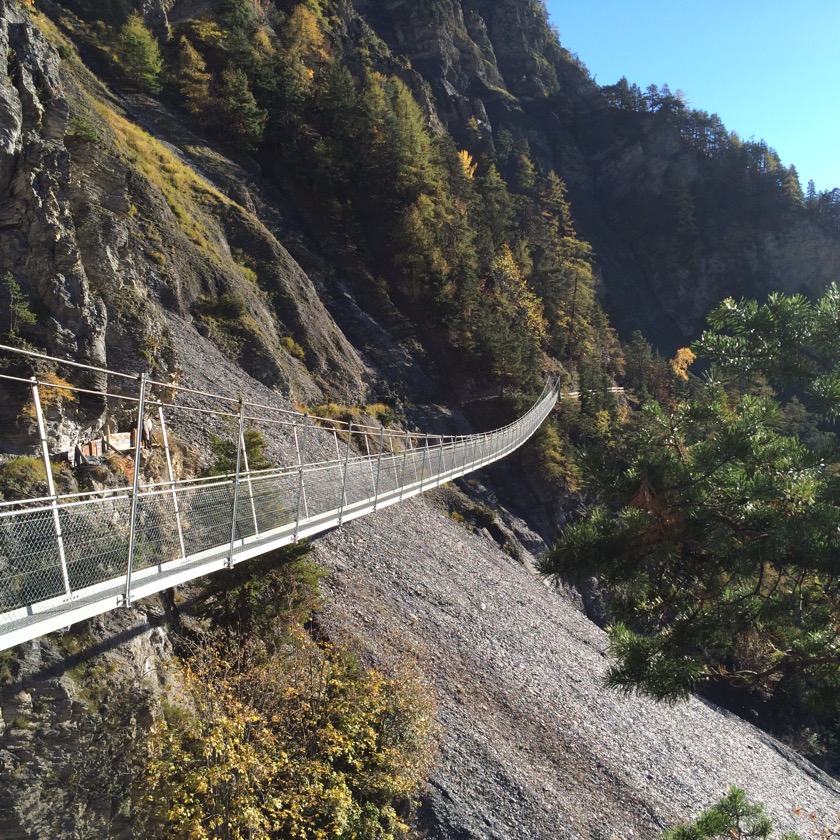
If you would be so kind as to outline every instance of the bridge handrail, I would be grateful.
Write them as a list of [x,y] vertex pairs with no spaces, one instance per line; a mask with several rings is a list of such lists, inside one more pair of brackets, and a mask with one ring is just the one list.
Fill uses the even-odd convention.
[[[562,395],[557,380],[549,378],[539,399],[520,418],[490,432],[465,435],[428,434],[341,421],[195,389],[0,345],[0,350],[71,370],[98,375],[99,390],[43,376],[27,378],[0,371],[0,381],[30,389],[48,487],[46,497],[0,501],[0,650],[154,593],[236,564],[416,495],[502,458],[531,437]],[[53,485],[41,394],[68,393],[95,394],[109,412],[116,401],[128,401],[136,437],[125,472],[128,485],[61,494]],[[176,479],[166,426],[166,416],[184,410],[203,418],[200,424],[233,422],[236,469],[222,475]],[[267,434],[271,442],[293,454],[285,464],[250,470],[244,432],[251,424]],[[154,455],[142,445],[142,431],[155,411],[166,462],[166,475],[144,482],[138,464]],[[110,376],[121,382],[134,381],[138,393],[116,393],[108,387]],[[166,388],[166,399],[152,390]]]

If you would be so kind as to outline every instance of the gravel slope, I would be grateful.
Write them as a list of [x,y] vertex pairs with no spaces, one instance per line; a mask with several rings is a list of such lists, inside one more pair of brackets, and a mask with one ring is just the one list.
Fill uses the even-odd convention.
[[[547,588],[522,565],[500,551],[492,540],[469,532],[440,511],[427,494],[350,523],[314,541],[316,558],[331,571],[324,585],[327,601],[322,621],[333,635],[355,637],[380,660],[407,657],[419,665],[440,705],[441,739],[439,761],[426,797],[423,815],[430,837],[440,840],[523,840],[656,838],[663,827],[703,809],[736,783],[767,805],[779,827],[797,829],[807,837],[808,823],[793,815],[794,807],[818,814],[815,825],[835,825],[840,818],[840,784],[744,721],[697,699],[674,708],[604,690],[606,636],[562,594]],[[250,381],[185,323],[174,317],[169,324],[178,347],[192,349],[182,382],[205,391],[242,392],[246,399],[288,406],[283,398]],[[208,432],[207,418],[177,412],[172,421],[185,438],[202,447]],[[291,440],[274,437],[274,457],[290,456]]]
[[[809,825],[835,825],[840,811],[840,784],[747,723],[698,699],[674,708],[604,689],[606,635],[559,593],[549,589],[486,538],[470,533],[421,497],[353,522],[315,542],[315,557],[332,571],[324,584],[327,597],[323,621],[329,631],[353,635],[385,662],[397,654],[417,661],[439,701],[442,730],[439,761],[423,808],[430,837],[446,839],[543,840],[566,838],[652,838],[673,821],[703,809],[734,783],[745,788],[750,798],[764,802],[780,828],[796,829],[808,837]],[[816,823],[794,813],[798,807],[817,814]]]

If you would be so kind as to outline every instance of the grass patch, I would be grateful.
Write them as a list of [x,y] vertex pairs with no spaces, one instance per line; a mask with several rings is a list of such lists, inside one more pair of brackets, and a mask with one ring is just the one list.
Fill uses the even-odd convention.
[[286,336],[281,339],[281,344],[286,351],[291,355],[301,361],[304,361],[305,357],[305,352],[303,348],[299,343],[289,336]]
[[233,204],[224,195],[208,183],[164,145],[142,129],[120,115],[105,103],[95,102],[99,113],[115,134],[119,150],[161,193],[186,236],[195,244],[207,252],[218,262],[224,261],[222,255],[213,241],[205,221],[204,209],[216,209]]
[[[383,403],[377,403],[358,406],[348,406],[331,402],[310,408],[307,412],[323,419],[368,426],[373,425],[375,420],[379,422],[386,427],[397,423],[399,418],[395,410]],[[303,413],[308,410],[302,408]]]
[[46,471],[42,458],[31,456],[18,456],[0,465],[0,496],[6,499],[20,499],[41,497],[46,495],[48,491]]

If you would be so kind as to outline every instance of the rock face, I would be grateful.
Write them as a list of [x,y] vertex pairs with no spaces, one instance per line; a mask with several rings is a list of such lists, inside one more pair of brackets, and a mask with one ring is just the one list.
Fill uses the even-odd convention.
[[93,297],[78,246],[74,221],[69,206],[71,159],[64,142],[70,110],[61,78],[58,57],[13,2],[0,2],[0,48],[7,57],[6,74],[0,74],[0,222],[0,250],[4,255],[4,266],[44,311],[45,341],[50,352],[102,366],[105,360],[106,311],[102,301]]
[[[259,176],[222,157],[183,127],[191,142],[189,155],[155,139],[159,119],[177,119],[141,97],[126,105],[135,111],[132,118],[111,101],[93,99],[97,84],[68,46],[65,62],[13,0],[0,0],[0,46],[9,57],[0,85],[0,243],[4,268],[19,286],[38,322],[22,330],[22,338],[54,355],[123,370],[148,370],[177,380],[179,374],[166,325],[166,312],[195,321],[195,326],[265,384],[303,404],[317,404],[329,396],[345,402],[363,401],[371,380],[367,366],[329,314],[311,278],[278,240],[283,234],[282,211]],[[61,433],[63,443],[102,424],[106,406],[99,403],[74,416],[48,417],[53,434]],[[5,429],[3,450],[18,453],[26,437],[19,418],[27,393],[11,390],[0,411]],[[0,308],[0,331],[11,329],[9,307]],[[91,375],[89,385],[100,388],[106,384],[102,375]],[[232,303],[237,314],[233,320],[224,309]],[[172,4],[151,4],[162,13]]]
[[67,837],[136,838],[131,819],[131,772],[143,746],[139,742],[147,731],[167,684],[167,666],[172,651],[165,628],[150,624],[147,613],[135,609],[78,627],[74,632],[22,645],[15,660],[4,659],[0,693],[0,834],[6,840]]

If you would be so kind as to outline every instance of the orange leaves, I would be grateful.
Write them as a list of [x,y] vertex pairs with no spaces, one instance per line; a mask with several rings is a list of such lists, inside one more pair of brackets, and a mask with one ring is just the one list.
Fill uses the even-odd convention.
[[696,360],[696,356],[690,348],[678,348],[675,358],[670,361],[670,365],[676,376],[686,381],[688,380],[688,375],[687,368]]

